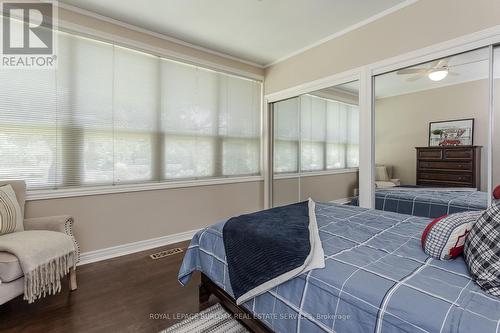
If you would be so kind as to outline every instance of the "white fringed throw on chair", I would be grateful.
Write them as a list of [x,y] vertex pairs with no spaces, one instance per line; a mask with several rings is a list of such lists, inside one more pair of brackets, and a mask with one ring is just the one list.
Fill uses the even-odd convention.
[[61,278],[65,276],[71,268],[75,268],[76,264],[76,256],[74,244],[72,238],[63,233],[50,231],[35,230],[31,231],[24,231],[7,234],[0,236],[0,251],[8,252],[14,255],[18,258],[24,274],[24,299],[31,303],[42,297],[60,292],[61,288]]

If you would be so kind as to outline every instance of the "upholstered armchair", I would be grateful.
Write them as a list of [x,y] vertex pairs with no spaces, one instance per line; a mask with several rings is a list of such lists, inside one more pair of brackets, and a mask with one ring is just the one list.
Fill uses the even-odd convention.
[[[24,276],[19,262],[16,256],[10,253],[0,251],[0,305],[24,293]],[[44,230],[60,232],[64,233],[70,236],[73,240],[77,254],[77,261],[79,257],[79,248],[72,231],[73,221],[72,216],[61,216],[41,217],[24,219],[24,230]],[[24,211],[26,191],[25,181],[15,181],[0,181],[0,186],[10,184],[14,191],[22,213],[24,216]],[[70,290],[75,290],[77,286],[75,270],[71,269],[69,277]]]
[[377,165],[376,168],[376,178],[375,180],[376,188],[388,188],[398,186],[402,185],[401,184],[400,179],[397,179],[393,178],[393,167],[391,166],[381,165]]

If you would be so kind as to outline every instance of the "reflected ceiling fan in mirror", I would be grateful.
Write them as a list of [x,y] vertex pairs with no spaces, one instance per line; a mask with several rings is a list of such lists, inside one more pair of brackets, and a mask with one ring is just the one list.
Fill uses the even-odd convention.
[[409,82],[416,81],[423,77],[427,76],[430,80],[435,81],[441,81],[449,75],[459,75],[459,72],[454,72],[450,69],[456,66],[450,66],[448,65],[450,58],[445,58],[429,63],[428,67],[415,67],[398,70],[397,73],[399,75],[413,75],[406,80]]

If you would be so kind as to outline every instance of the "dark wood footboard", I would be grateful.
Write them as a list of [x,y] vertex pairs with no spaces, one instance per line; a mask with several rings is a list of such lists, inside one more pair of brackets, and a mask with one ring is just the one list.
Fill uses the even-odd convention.
[[200,309],[208,307],[210,295],[214,295],[219,300],[221,305],[238,319],[246,327],[253,332],[258,333],[272,333],[272,330],[267,327],[268,326],[254,316],[250,311],[243,307],[237,305],[235,300],[222,289],[213,282],[205,275],[202,272],[201,277],[201,283],[199,287],[199,295]]

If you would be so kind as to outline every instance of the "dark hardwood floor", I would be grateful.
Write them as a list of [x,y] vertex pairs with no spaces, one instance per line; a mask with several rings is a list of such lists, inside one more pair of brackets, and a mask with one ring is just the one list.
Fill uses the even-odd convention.
[[67,281],[64,281],[63,290],[60,294],[29,304],[20,297],[0,306],[0,332],[48,332],[61,333],[84,332],[157,332],[181,320],[184,314],[191,314],[198,311],[198,286],[201,278],[197,272],[187,286],[182,287],[177,280],[177,274],[185,252],[157,260],[150,259],[149,254],[165,249],[177,247],[186,248],[189,242],[184,242],[164,247],[77,267],[78,289],[72,293],[68,291]]

